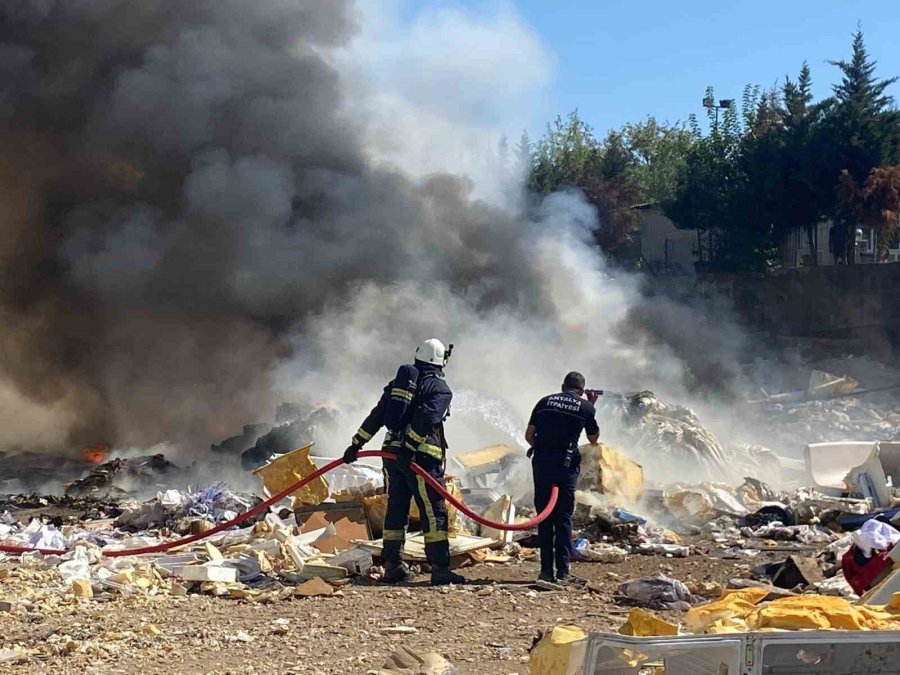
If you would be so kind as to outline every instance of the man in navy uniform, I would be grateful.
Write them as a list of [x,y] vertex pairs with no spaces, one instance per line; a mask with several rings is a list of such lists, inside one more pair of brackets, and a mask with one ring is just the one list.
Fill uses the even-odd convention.
[[349,464],[356,460],[358,451],[384,426],[387,430],[382,449],[397,454],[397,460],[384,459],[383,470],[388,500],[383,530],[384,581],[390,583],[410,581],[413,577],[401,557],[404,544],[411,500],[415,499],[419,511],[425,544],[425,554],[432,571],[431,585],[461,584],[465,578],[451,571],[448,532],[448,514],[444,497],[412,471],[409,464],[413,461],[440,483],[444,484],[444,465],[446,446],[443,430],[443,420],[448,416],[452,393],[442,372],[451,353],[440,340],[433,338],[422,343],[416,351],[414,363],[401,366],[396,375],[385,387],[378,403],[363,422],[344,454],[344,461]]
[[[572,517],[575,501],[575,491],[581,460],[578,444],[581,433],[585,431],[589,442],[596,443],[600,434],[593,407],[598,395],[588,392],[588,401],[582,398],[585,392],[585,379],[580,373],[572,371],[565,376],[561,392],[544,397],[536,405],[529,420],[525,436],[530,447],[528,453],[533,465],[535,507],[540,513],[549,502],[552,485],[559,487],[558,501],[551,515],[538,526],[541,566],[540,579],[546,581],[565,581],[569,577],[572,546]],[[554,561],[557,571],[554,577]]]

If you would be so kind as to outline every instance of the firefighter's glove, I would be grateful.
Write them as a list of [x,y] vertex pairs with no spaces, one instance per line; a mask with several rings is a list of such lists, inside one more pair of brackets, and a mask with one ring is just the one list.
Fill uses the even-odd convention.
[[406,447],[402,447],[397,450],[397,457],[396,461],[399,468],[406,470],[408,470],[413,459],[413,452]]
[[343,463],[350,464],[356,461],[358,453],[360,450],[360,446],[352,444],[344,451],[343,458]]

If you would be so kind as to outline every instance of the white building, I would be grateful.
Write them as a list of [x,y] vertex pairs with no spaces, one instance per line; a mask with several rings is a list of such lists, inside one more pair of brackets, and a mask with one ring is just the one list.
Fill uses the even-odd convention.
[[693,230],[680,229],[666,216],[658,205],[651,203],[633,206],[641,212],[641,223],[636,237],[640,243],[640,253],[644,263],[655,273],[693,275],[695,271],[694,264],[697,260],[697,232]]

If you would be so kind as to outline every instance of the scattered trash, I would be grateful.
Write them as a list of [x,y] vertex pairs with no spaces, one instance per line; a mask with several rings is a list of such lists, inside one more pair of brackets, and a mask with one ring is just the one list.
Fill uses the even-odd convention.
[[643,607],[658,609],[689,609],[692,603],[693,597],[687,587],[680,581],[667,577],[660,572],[653,576],[627,581],[620,585],[619,592],[625,597]]
[[368,671],[370,675],[458,675],[459,671],[454,665],[435,652],[428,652],[420,655],[406,646],[402,646],[391,654],[379,671]]
[[642,543],[637,546],[637,552],[644,554],[662,555],[670,557],[688,557],[691,551],[690,547],[676,544],[654,543]]
[[575,558],[582,561],[609,563],[617,563],[624,562],[627,557],[627,551],[614,545],[603,543],[593,544],[586,539],[581,538],[575,541],[573,549]]

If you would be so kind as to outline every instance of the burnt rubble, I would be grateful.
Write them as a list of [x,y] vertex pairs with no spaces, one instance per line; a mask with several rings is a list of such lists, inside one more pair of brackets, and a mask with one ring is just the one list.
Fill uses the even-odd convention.
[[66,496],[78,496],[102,499],[126,495],[129,491],[151,486],[172,473],[177,467],[166,459],[163,454],[155,454],[131,459],[117,458],[96,466],[84,477],[77,479],[66,485],[65,492]]

